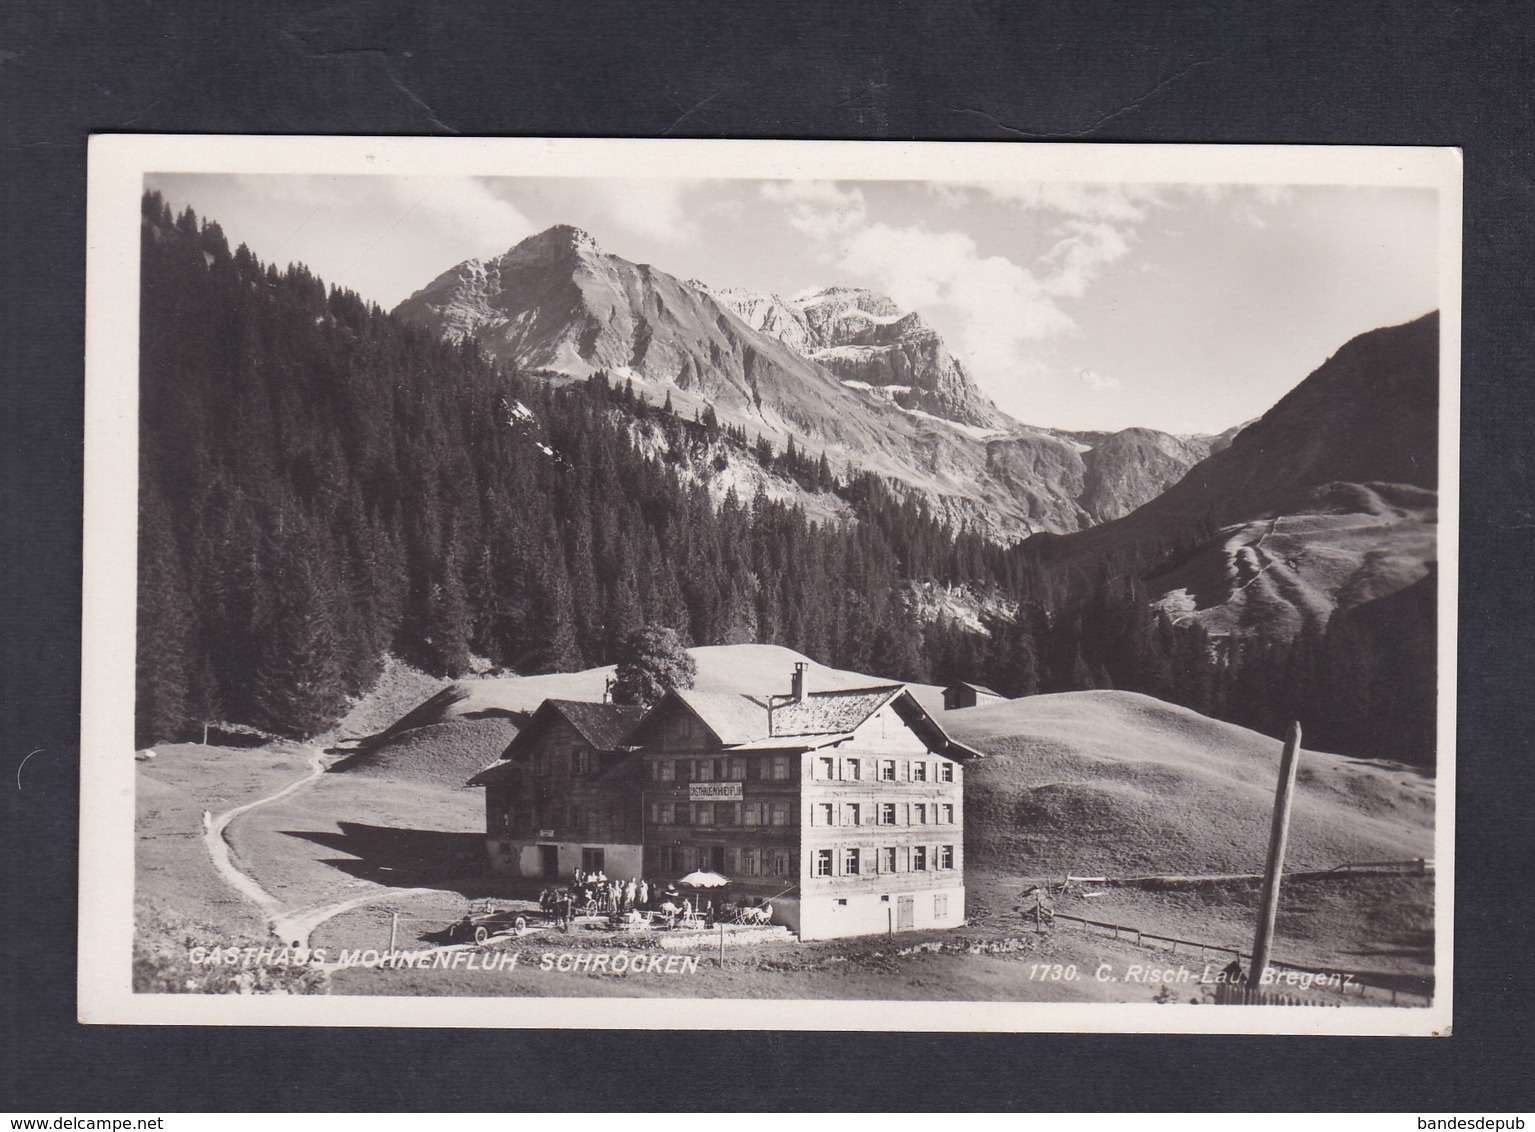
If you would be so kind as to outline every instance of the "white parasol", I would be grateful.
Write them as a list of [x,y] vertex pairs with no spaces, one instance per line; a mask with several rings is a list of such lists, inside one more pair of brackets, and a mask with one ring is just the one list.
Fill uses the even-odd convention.
[[716,888],[725,886],[729,883],[728,879],[722,875],[711,871],[697,870],[679,879],[677,883],[682,886],[697,888]]

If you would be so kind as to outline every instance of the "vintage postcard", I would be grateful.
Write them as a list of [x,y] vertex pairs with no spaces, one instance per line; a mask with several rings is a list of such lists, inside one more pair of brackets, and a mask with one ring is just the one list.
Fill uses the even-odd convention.
[[90,150],[80,1015],[87,1022],[531,1027],[1445,1034],[1451,1019],[1461,164],[1453,149],[106,135]]

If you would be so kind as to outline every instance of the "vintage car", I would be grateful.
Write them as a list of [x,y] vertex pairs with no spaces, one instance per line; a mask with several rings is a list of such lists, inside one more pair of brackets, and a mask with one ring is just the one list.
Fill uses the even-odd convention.
[[449,927],[448,935],[451,940],[472,939],[474,943],[484,945],[492,936],[508,934],[520,936],[528,929],[530,914],[537,917],[540,913],[508,908],[497,908],[487,901],[470,909],[463,918]]

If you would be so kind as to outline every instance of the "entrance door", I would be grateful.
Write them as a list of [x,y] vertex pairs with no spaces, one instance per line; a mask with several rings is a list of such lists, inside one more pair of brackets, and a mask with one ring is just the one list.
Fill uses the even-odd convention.
[[723,873],[725,865],[725,850],[724,846],[712,846],[709,850],[709,866],[712,871]]
[[558,863],[558,847],[553,845],[539,845],[541,874],[544,879],[557,879],[559,874]]
[[898,896],[897,901],[897,930],[909,930],[914,928],[914,896]]

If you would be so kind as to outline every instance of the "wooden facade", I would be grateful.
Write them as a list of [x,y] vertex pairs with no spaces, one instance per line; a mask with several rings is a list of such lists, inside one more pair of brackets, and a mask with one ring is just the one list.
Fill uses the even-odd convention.
[[1003,701],[1007,698],[986,687],[966,682],[959,682],[945,688],[943,692],[945,710],[954,710]]
[[487,846],[492,867],[519,876],[569,881],[577,869],[605,872],[610,877],[640,876],[642,864],[641,793],[637,762],[622,740],[644,713],[638,708],[547,699],[505,751],[502,761],[480,772],[469,783],[485,787]]

